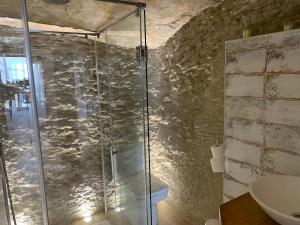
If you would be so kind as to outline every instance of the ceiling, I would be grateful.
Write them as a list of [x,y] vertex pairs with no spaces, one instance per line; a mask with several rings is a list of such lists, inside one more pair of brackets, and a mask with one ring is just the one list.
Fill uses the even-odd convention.
[[[80,29],[88,31],[98,31],[115,19],[123,16],[134,9],[132,6],[98,1],[96,0],[71,0],[66,4],[57,4],[49,3],[44,0],[27,0],[28,11],[28,15],[31,22],[53,25],[51,29],[61,31],[66,30],[67,32],[71,28]],[[147,26],[148,44],[150,48],[156,48],[165,44],[167,40],[171,37],[186,23],[196,14],[205,8],[213,4],[217,0],[143,0],[147,5]],[[20,11],[19,0],[1,0],[0,11],[0,24],[8,25],[12,21],[4,17],[15,18],[20,18]],[[122,26],[118,26],[118,30],[124,34],[131,35],[139,29],[135,26],[138,20],[134,18],[122,23]],[[47,30],[47,26],[39,25],[39,28],[43,27]]]

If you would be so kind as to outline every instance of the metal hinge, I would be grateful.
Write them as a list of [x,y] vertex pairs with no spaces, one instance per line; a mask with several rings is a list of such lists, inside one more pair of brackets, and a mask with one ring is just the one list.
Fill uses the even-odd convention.
[[137,61],[140,62],[140,61],[145,62],[148,60],[148,47],[146,46],[138,46],[137,45],[136,50]]

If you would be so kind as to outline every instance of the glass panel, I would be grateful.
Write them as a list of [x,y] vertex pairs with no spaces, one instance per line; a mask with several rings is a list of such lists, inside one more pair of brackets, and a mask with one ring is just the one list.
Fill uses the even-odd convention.
[[6,183],[2,180],[0,180],[0,225],[8,225],[8,215],[11,213],[7,212],[7,209],[9,209],[9,207],[7,207],[5,200],[7,200],[4,195],[5,191],[3,188],[3,185]]
[[107,35],[109,90],[108,99],[110,107],[110,112],[109,149],[111,157],[112,178],[110,187],[113,187],[113,194],[109,200],[108,208],[110,217],[111,224],[125,224],[140,225],[147,224],[147,212],[149,192],[145,176],[148,171],[145,166],[145,145],[147,144],[145,138],[145,119],[144,110],[145,104],[144,87],[145,75],[142,70],[140,54],[141,48],[141,19],[139,13],[134,13],[128,17],[107,30]]
[[151,191],[151,181],[150,158],[150,154],[149,129],[149,122],[148,99],[148,73],[147,69],[148,57],[148,51],[146,35],[146,10],[141,10],[140,12],[141,22],[140,26],[141,32],[141,43],[142,49],[141,56],[145,56],[141,58],[141,72],[143,79],[142,78],[143,91],[143,95],[144,103],[143,107],[144,121],[144,137],[145,143],[144,141],[145,151],[144,150],[145,158],[145,181],[147,197],[146,202],[147,207],[148,223],[150,225],[154,224],[153,223],[152,217],[157,215],[152,214],[158,212],[153,212],[152,208]]
[[[27,60],[25,54],[23,31],[20,8],[21,8],[17,1],[15,4],[14,14],[7,12],[6,3],[1,3],[0,10],[2,19],[0,23],[5,25],[0,25],[0,128],[0,137],[2,144],[0,154],[1,191],[0,198],[0,224],[36,225],[44,224],[43,218],[38,166],[33,119],[30,80],[28,72]],[[10,213],[9,220],[4,218],[6,209]],[[40,66],[35,63],[34,67]]]
[[34,69],[35,82],[40,86],[37,90],[38,109],[45,176],[46,193],[47,197],[49,220],[49,225],[64,225],[77,224],[83,222],[96,222],[104,218],[104,194],[102,172],[102,161],[100,137],[100,120],[95,53],[94,37],[89,37],[67,34],[66,35],[45,33],[31,33],[31,40],[33,60],[35,64],[40,65]]
[[104,194],[104,198],[105,212],[107,212],[108,206],[113,198],[114,189],[112,187],[112,172],[110,150],[110,131],[111,125],[110,115],[111,103],[109,100],[110,89],[109,82],[110,77],[109,72],[108,61],[109,63],[108,55],[108,51],[106,42],[107,40],[106,31],[104,31],[94,44],[96,44],[97,66],[98,78],[99,76],[98,82],[100,102],[101,130],[101,147],[102,161],[103,187],[105,191]]
[[[147,142],[145,138],[144,83],[144,75],[140,57],[141,38],[140,15],[135,13],[119,23],[116,24],[97,40],[96,45],[93,37],[81,35],[42,33],[31,33],[31,45],[34,77],[38,110],[38,117],[45,174],[45,183],[50,225],[63,225],[94,224],[105,219],[107,210],[117,216],[111,222],[121,221],[122,225],[127,223],[142,225],[147,223],[147,190],[145,151]],[[9,221],[5,221],[5,213],[1,215],[1,224],[6,225],[14,221],[13,212],[19,225],[37,225],[44,224],[42,210],[38,164],[36,153],[32,112],[32,102],[27,64],[24,52],[22,30],[0,26],[0,35],[1,111],[0,116],[2,145],[5,159],[0,167],[3,183],[0,198],[0,208],[9,209]],[[22,27],[20,21],[15,23],[18,28]],[[13,197],[5,199],[5,195]]]

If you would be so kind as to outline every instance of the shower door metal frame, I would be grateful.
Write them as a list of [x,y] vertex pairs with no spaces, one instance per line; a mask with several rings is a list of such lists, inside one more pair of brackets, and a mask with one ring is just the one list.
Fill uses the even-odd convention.
[[[151,179],[150,156],[150,143],[149,136],[150,138],[149,123],[149,103],[148,99],[149,95],[148,88],[148,53],[147,49],[146,26],[146,10],[145,12],[146,4],[141,3],[143,4],[124,16],[120,19],[108,25],[101,30],[99,34],[106,32],[113,26],[135,14],[139,17],[139,24],[140,38],[139,46],[137,46],[139,64],[140,64],[141,85],[142,89],[142,109],[143,119],[144,147],[144,163],[145,175],[144,179],[145,185],[145,197],[147,220],[147,225],[152,225],[152,210],[151,187]],[[117,170],[114,167],[114,160],[119,151],[111,149],[112,171],[112,176],[115,177],[118,175],[113,172]],[[114,146],[114,142],[118,139],[117,134],[110,130],[111,140],[110,147]],[[109,80],[111,76],[111,71],[107,71],[109,75]],[[106,43],[108,43],[107,36],[107,32],[105,35],[106,39]],[[112,113],[111,104],[110,102],[110,114]],[[110,128],[112,128],[112,121],[110,121]],[[110,90],[111,85],[109,83],[109,88]],[[111,92],[109,90],[109,96],[110,96]],[[105,0],[97,0],[100,1],[107,1]],[[107,67],[110,68],[110,66]],[[111,83],[111,81],[108,82]],[[111,99],[111,97],[108,98]]]
[[27,65],[29,76],[30,87],[30,91],[32,102],[32,111],[34,131],[35,142],[35,146],[37,157],[39,176],[39,183],[41,195],[42,210],[43,216],[43,225],[49,225],[49,219],[47,203],[47,197],[46,193],[45,180],[43,160],[43,155],[42,151],[40,133],[38,115],[37,99],[36,96],[35,82],[33,66],[30,35],[27,10],[27,0],[21,0],[21,10],[23,27],[24,37],[25,51],[26,55]]
[[150,136],[149,123],[150,125],[149,118],[149,99],[148,76],[148,54],[147,37],[146,32],[147,34],[146,12],[145,8],[139,9],[140,19],[140,39],[141,43],[140,56],[142,82],[143,98],[143,120],[144,142],[144,154],[145,166],[144,164],[145,170],[145,185],[146,183],[145,191],[146,203],[149,208],[147,212],[147,220],[150,225],[154,225],[152,219],[153,214],[152,207],[152,200],[151,196],[152,192],[151,187],[151,175],[150,152]]
[[12,200],[11,192],[9,182],[6,166],[5,158],[3,148],[2,139],[0,135],[0,168],[1,174],[0,172],[2,186],[2,190],[4,199],[5,208],[6,212],[7,220],[8,225],[10,225],[12,224],[11,219],[12,216],[13,224],[16,225],[17,225],[16,220],[14,208]]
[[146,7],[146,3],[138,2],[134,1],[118,0],[96,0],[99,1],[106,2],[115,3],[127,5],[136,6],[137,8],[141,8],[142,9]]

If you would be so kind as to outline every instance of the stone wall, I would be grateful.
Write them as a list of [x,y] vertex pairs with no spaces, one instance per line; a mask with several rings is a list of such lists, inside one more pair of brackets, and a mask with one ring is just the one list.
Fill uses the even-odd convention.
[[[208,8],[195,17],[170,39],[164,47],[150,51],[149,62],[150,112],[151,145],[152,159],[152,172],[170,185],[170,193],[168,201],[190,219],[194,225],[204,224],[204,220],[218,216],[218,207],[222,200],[222,188],[223,178],[221,174],[212,174],[209,162],[211,155],[209,148],[217,139],[223,137],[223,129],[225,52],[224,41],[240,38],[242,33],[241,19],[246,15],[251,18],[249,27],[254,35],[282,30],[284,17],[282,1],[276,0],[243,0],[239,1],[225,0],[217,6]],[[87,202],[96,196],[90,195],[88,199],[80,195],[81,190],[94,192],[101,184],[99,180],[88,188],[79,185],[78,180],[82,180],[83,184],[90,178],[95,180],[102,175],[91,176],[88,172],[86,176],[80,176],[80,170],[87,168],[81,159],[90,160],[89,165],[99,165],[92,156],[80,150],[95,152],[100,149],[90,149],[88,145],[83,146],[75,142],[77,138],[92,141],[99,135],[96,130],[89,130],[89,127],[96,127],[93,107],[94,101],[95,85],[88,85],[95,82],[95,72],[91,67],[92,56],[87,56],[90,52],[91,43],[80,44],[76,42],[89,42],[81,39],[69,42],[67,36],[58,40],[53,40],[48,36],[50,43],[44,40],[43,45],[33,50],[37,61],[40,56],[52,73],[50,75],[56,82],[49,80],[47,92],[48,100],[56,108],[45,114],[45,118],[54,118],[57,110],[58,121],[50,121],[56,126],[63,127],[62,131],[51,126],[48,132],[45,124],[41,127],[45,132],[44,139],[48,135],[64,135],[71,142],[71,146],[60,146],[63,154],[58,164],[56,160],[49,161],[53,168],[57,166],[68,172],[67,183],[63,184],[64,176],[59,176],[58,180],[49,178],[53,185],[51,197],[53,201],[52,207],[61,202],[56,199],[57,187],[63,192],[58,195],[65,198],[63,193],[74,193],[70,199],[80,198]],[[15,195],[14,200],[20,202],[19,213],[35,225],[39,218],[33,218],[35,214],[28,210],[27,206],[40,211],[40,204],[34,204],[32,200],[38,199],[39,193],[34,191],[38,184],[36,177],[35,156],[30,129],[21,131],[27,139],[28,147],[21,140],[18,144],[19,148],[13,148],[7,158],[13,162],[8,166],[21,190],[14,189],[14,193],[21,191],[24,195]],[[135,51],[116,55],[116,69],[130,71],[131,77],[137,77],[136,66],[133,62]],[[286,0],[294,6],[289,14],[291,20],[295,20],[295,27],[299,27],[299,2]],[[70,211],[75,218],[82,213],[74,201]],[[125,57],[130,55],[130,66],[126,63],[128,59],[124,60],[120,67],[117,60],[120,56]],[[65,93],[60,90],[66,86],[66,90],[72,90],[73,96],[66,97],[64,102]],[[132,107],[129,103],[132,99],[139,105],[134,97],[130,96],[125,101],[128,108]],[[69,192],[72,187],[65,185],[73,182],[78,185],[73,192]],[[8,45],[3,45],[0,49],[5,53],[10,50]],[[52,160],[51,152],[57,149],[49,146],[51,150],[45,155]],[[83,117],[92,126],[86,126],[79,120]],[[74,155],[68,152],[75,144]],[[72,126],[64,124],[69,117]],[[62,74],[56,73],[55,68],[61,68]],[[67,46],[69,47],[67,52],[59,51]],[[126,115],[122,110],[117,110],[119,115]],[[20,203],[24,201],[25,196],[27,200],[25,207]],[[104,128],[109,132],[109,121]],[[23,53],[22,46],[15,51]],[[97,189],[96,195],[100,197],[101,191]],[[138,131],[134,136],[135,140],[139,138]],[[66,103],[70,105],[67,111],[64,107]],[[134,110],[133,115],[137,116],[138,110]],[[46,171],[51,174],[51,165]],[[57,84],[59,89],[50,85]],[[21,164],[22,160],[27,160],[25,164]],[[64,62],[63,58],[72,60]],[[53,56],[51,51],[58,52]],[[71,128],[77,129],[75,134]],[[116,94],[118,97],[127,95]],[[56,95],[59,105],[55,102]],[[106,104],[102,109],[108,109]],[[104,207],[97,205],[98,209]],[[62,77],[65,72],[67,77]],[[78,94],[76,99],[74,92]],[[78,49],[73,47],[79,45]]]
[[[88,215],[104,212],[104,198],[103,173],[105,176],[108,208],[116,208],[110,156],[111,132],[118,134],[118,139],[113,142],[120,152],[119,161],[120,170],[124,173],[123,177],[133,175],[138,172],[143,172],[144,167],[139,159],[143,157],[143,135],[142,100],[140,68],[136,58],[136,49],[127,49],[112,45],[107,46],[103,43],[97,41],[97,63],[99,71],[99,87],[97,84],[95,41],[82,37],[67,35],[32,34],[31,39],[38,104],[39,120],[45,175],[45,181],[50,224],[67,225],[78,219]],[[1,101],[1,133],[14,205],[18,222],[30,225],[36,225],[42,223],[41,198],[37,161],[35,149],[32,119],[31,100],[24,109],[16,108],[17,100],[14,93],[8,95],[4,89],[5,85],[1,85],[0,93]],[[23,40],[22,35],[17,35],[14,29],[1,26],[0,54],[24,56]],[[141,181],[137,180],[131,185],[135,185]],[[103,172],[101,162],[105,163]],[[107,53],[109,53],[109,65],[107,59]],[[103,147],[104,155],[100,154]],[[101,92],[98,96],[98,87]]]
[[224,201],[247,192],[247,185],[258,177],[269,174],[283,174],[300,176],[300,153],[299,149],[300,125],[300,68],[299,64],[300,54],[300,30],[284,32],[227,42],[226,47],[225,103],[225,135],[226,157],[226,171],[224,179]]
[[235,1],[231,0],[225,0],[216,7],[210,7],[201,12],[190,21],[167,42],[166,46],[150,51],[149,66],[150,110],[151,150],[152,172],[166,182],[170,188],[170,193],[167,201],[184,215],[194,224],[204,224],[205,220],[218,217],[218,206],[222,201],[222,190],[223,179],[222,175],[212,173],[209,161],[211,157],[210,146],[216,143],[217,138],[223,139],[224,99],[225,41],[241,38],[243,29],[242,24],[243,17],[250,18],[250,27],[253,35],[273,32],[282,30],[287,3],[291,3],[293,9],[287,14],[295,23],[295,27],[299,27],[299,1],[290,1],[268,0],[264,1],[250,0]]
[[[100,130],[98,125],[100,116],[96,99],[97,95],[97,86],[95,70],[95,61],[94,42],[77,37],[63,37],[59,35],[50,35],[37,34],[32,36],[32,52],[34,64],[39,116],[45,175],[45,181],[49,211],[49,217],[51,224],[69,224],[72,220],[82,217],[85,212],[91,213],[102,211],[104,207],[101,164]],[[37,159],[35,151],[33,125],[32,121],[31,100],[26,108],[20,109],[16,107],[16,98],[11,98],[10,103],[11,107],[6,106],[4,110],[5,116],[2,126],[7,128],[0,135],[4,138],[3,144],[14,205],[18,221],[27,224],[40,224],[42,219],[41,204]],[[2,47],[6,46],[0,53],[6,53],[6,57],[16,54],[22,56],[24,53],[22,41],[18,43],[2,43]],[[1,34],[5,36],[3,28]],[[15,33],[10,33],[13,38]]]

